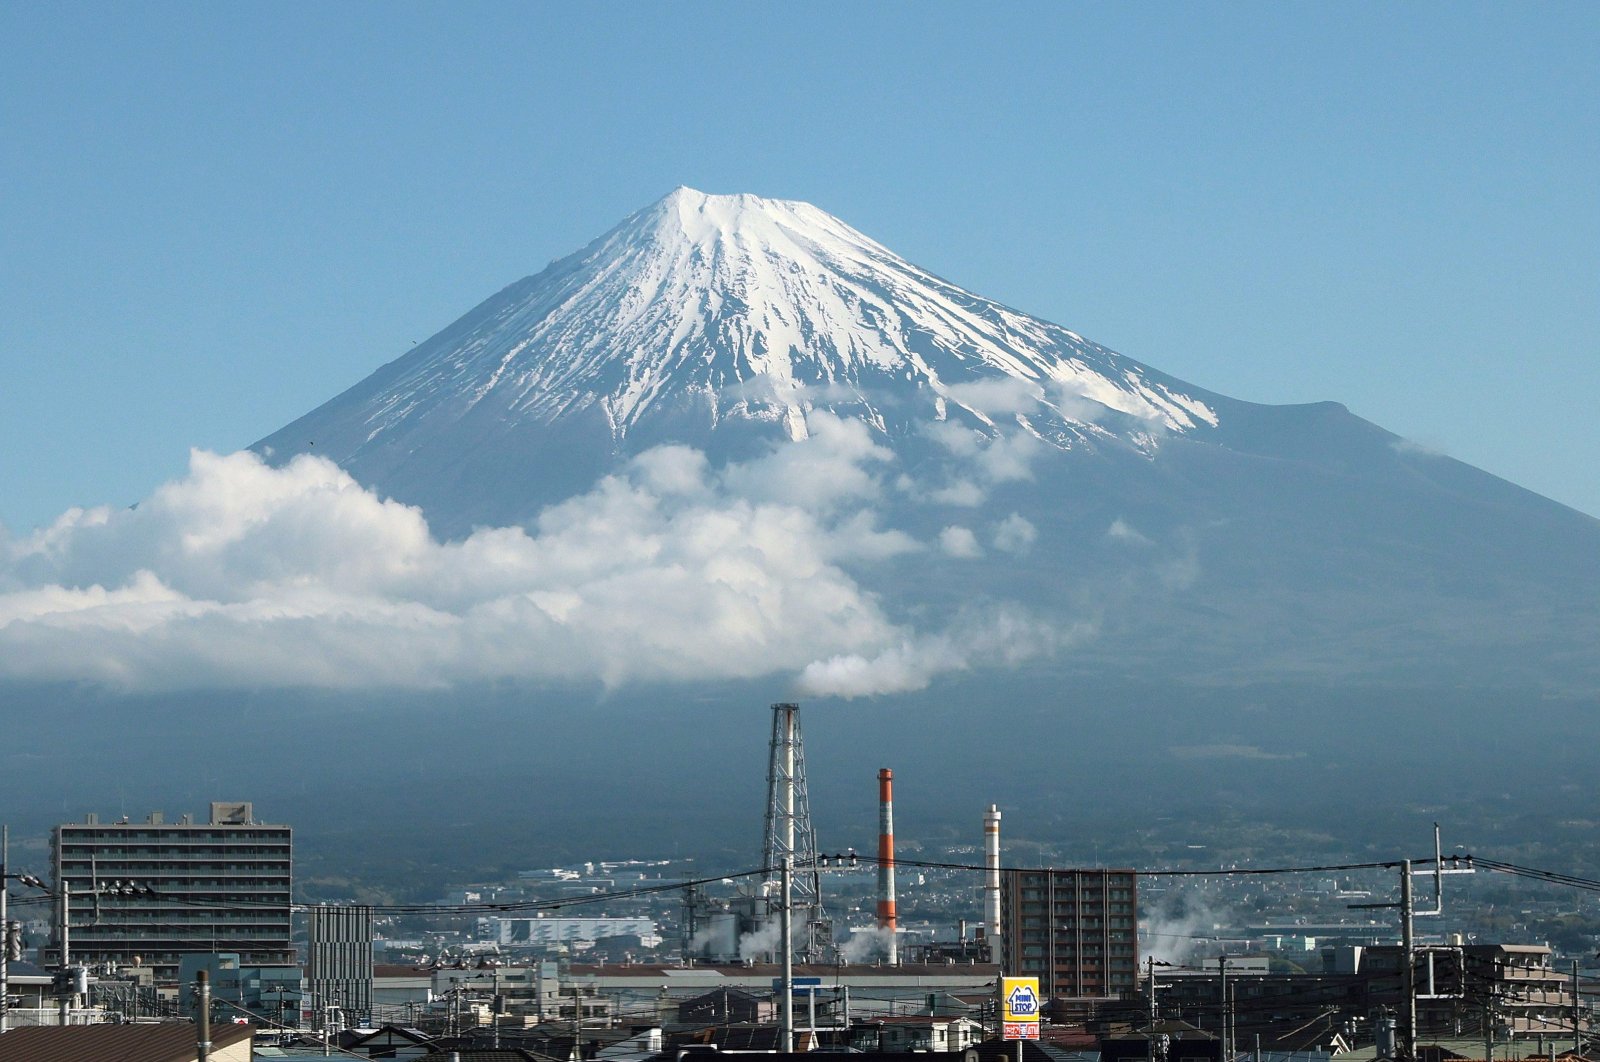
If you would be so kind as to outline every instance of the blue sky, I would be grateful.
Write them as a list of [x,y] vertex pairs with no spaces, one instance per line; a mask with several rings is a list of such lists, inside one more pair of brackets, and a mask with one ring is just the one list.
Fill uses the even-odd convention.
[[438,330],[492,292],[570,251],[676,185],[810,200],[955,283],[1054,321],[1200,386],[1261,402],[1336,400],[1383,426],[1596,515],[1600,508],[1600,8],[1592,4],[853,5],[274,4],[85,4],[0,7],[0,522],[22,532],[74,505],[129,504],[184,471],[190,446],[229,452],[270,433]]

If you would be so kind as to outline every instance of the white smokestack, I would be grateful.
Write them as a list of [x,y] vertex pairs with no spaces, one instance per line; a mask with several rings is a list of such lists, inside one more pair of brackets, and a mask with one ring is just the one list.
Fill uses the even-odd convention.
[[984,816],[984,837],[986,876],[984,885],[986,934],[993,948],[998,949],[1001,930],[1000,854],[999,839],[1001,814],[997,805],[991,804]]

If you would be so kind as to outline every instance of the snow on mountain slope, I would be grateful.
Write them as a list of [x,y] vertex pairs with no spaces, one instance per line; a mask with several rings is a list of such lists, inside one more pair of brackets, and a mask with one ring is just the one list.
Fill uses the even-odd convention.
[[1066,330],[974,295],[904,261],[882,246],[810,204],[740,195],[712,196],[681,187],[583,249],[497,294],[449,328],[257,448],[279,455],[307,448],[303,439],[360,474],[363,457],[386,448],[411,454],[470,423],[473,440],[508,438],[523,427],[599,417],[616,448],[654,416],[689,417],[710,427],[732,420],[777,426],[793,440],[806,436],[805,413],[816,407],[864,420],[883,433],[903,434],[924,421],[957,420],[987,434],[1016,426],[1063,449],[1114,437],[1148,452],[1161,432],[1201,432],[1218,424],[1215,399]]

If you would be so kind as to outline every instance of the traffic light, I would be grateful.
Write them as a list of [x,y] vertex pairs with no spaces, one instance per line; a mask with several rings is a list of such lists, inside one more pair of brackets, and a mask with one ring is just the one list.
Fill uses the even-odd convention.
[[4,928],[4,945],[7,961],[20,961],[23,956],[23,935],[21,922],[8,920]]

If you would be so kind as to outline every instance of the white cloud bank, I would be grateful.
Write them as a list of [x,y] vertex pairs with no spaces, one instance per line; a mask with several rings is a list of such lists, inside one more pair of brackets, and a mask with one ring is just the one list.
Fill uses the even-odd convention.
[[991,663],[1005,665],[1060,647],[1065,637],[1021,612],[962,618],[952,629],[925,635],[893,620],[849,572],[911,551],[937,551],[901,532],[880,527],[873,510],[889,458],[862,425],[819,414],[810,418],[811,438],[755,461],[714,471],[696,449],[668,445],[643,454],[584,494],[546,510],[530,528],[481,529],[460,542],[438,542],[419,510],[374,496],[325,459],[303,456],[276,470],[249,454],[193,453],[187,477],[165,485],[134,510],[74,510],[25,539],[0,539],[0,678],[81,681],[138,689],[217,687],[429,687],[482,679],[597,680],[605,684],[796,675],[807,694],[853,696],[922,688],[939,673]]

